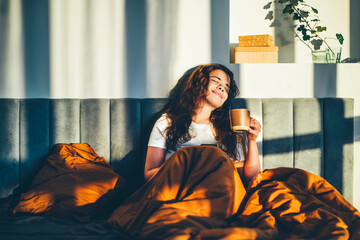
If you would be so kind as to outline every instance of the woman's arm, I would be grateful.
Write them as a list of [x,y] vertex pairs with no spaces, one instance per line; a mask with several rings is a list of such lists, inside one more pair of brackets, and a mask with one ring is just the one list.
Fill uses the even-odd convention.
[[245,180],[247,183],[255,176],[260,172],[260,163],[257,145],[256,141],[249,141],[248,147],[248,151],[244,166],[243,173],[244,171],[244,176]]
[[257,137],[259,134],[261,130],[261,125],[256,119],[252,118],[251,117],[250,124],[250,128],[248,132],[247,139],[248,137],[248,152],[245,161],[243,170],[244,176],[246,183],[247,183],[255,176],[260,172],[260,163],[258,149],[256,141]]
[[149,146],[147,152],[146,160],[145,164],[144,173],[144,178],[147,180],[149,180],[152,176],[156,174],[163,162],[164,162],[166,149],[155,147],[153,147]]

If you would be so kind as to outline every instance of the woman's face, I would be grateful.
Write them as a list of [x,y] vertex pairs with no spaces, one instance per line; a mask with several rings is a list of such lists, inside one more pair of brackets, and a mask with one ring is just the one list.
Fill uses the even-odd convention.
[[209,76],[209,82],[208,86],[207,95],[205,99],[205,104],[207,104],[211,106],[211,107],[215,109],[222,106],[227,99],[228,98],[228,94],[230,87],[230,80],[229,76],[223,71],[218,69],[213,71],[212,71]]

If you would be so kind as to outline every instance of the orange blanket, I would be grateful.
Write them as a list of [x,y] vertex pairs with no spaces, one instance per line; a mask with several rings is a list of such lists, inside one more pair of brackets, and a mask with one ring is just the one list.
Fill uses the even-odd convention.
[[[105,208],[109,198],[114,196],[113,189],[116,187],[121,189],[125,184],[125,180],[115,172],[108,162],[103,158],[98,156],[88,143],[77,143],[75,144],[58,144],[54,146],[28,191],[22,194],[19,202],[13,210],[13,213],[33,213],[64,217],[74,217],[82,221],[88,220],[91,215],[101,215],[105,212]],[[94,212],[101,208],[101,212],[98,213]]]
[[360,213],[350,204],[329,184],[322,178],[302,170],[290,168],[282,168],[264,171],[256,176],[250,183],[246,191],[231,161],[223,151],[215,147],[199,147],[182,148],[166,161],[157,174],[114,212],[108,221],[109,224],[142,239],[305,239],[360,239]]

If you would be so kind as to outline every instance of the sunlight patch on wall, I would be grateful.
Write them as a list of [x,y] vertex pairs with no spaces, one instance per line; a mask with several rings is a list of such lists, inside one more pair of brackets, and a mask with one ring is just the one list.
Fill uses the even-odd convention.
[[[21,98],[25,97],[25,92],[24,59],[23,31],[22,24],[22,17],[21,0],[10,0],[8,7],[8,12],[1,13],[8,15],[6,20],[2,15],[2,17],[5,21],[0,24],[2,28],[0,33],[3,34],[2,39],[4,41],[0,46],[4,49],[0,49],[1,53],[1,69],[2,73],[0,73],[0,97],[9,98]],[[6,24],[7,26],[2,25]]]
[[51,97],[56,98],[65,98],[112,97],[122,97],[126,92],[126,88],[124,78],[124,13],[124,1],[102,1],[98,0],[94,1],[78,0],[79,1],[61,0],[52,0],[50,3],[50,46],[51,67]]
[[200,64],[209,63],[211,62],[211,18],[210,14],[211,10],[210,6],[211,2],[210,0],[199,0],[195,1],[191,0],[181,0],[179,3],[177,27],[176,51],[174,59],[173,74],[170,85],[173,86],[177,81],[187,70]]
[[288,98],[309,97],[313,97],[313,64],[241,64],[240,69],[240,97],[247,98]]
[[[350,151],[354,151],[354,145],[355,144],[352,143],[348,144],[343,144],[342,151],[343,154],[342,169],[346,169],[347,172],[352,172],[353,176],[354,176],[352,184],[346,181],[347,178],[343,178],[342,187],[343,192],[353,192],[353,197],[352,202],[354,206],[358,208],[360,204],[359,199],[358,180],[359,180],[358,174],[359,175],[355,170],[354,172],[354,166],[358,164],[354,158],[355,162],[353,164],[353,162],[346,159],[346,154],[345,153]],[[350,155],[348,154],[347,154],[348,157]]]
[[360,181],[360,176],[358,173],[358,169],[360,169],[360,157],[359,159],[360,153],[360,141],[358,141],[354,143],[354,154],[355,156],[353,170],[354,168],[354,176],[353,195],[353,202],[354,206],[358,209],[360,208],[360,191],[358,185],[358,184]]
[[147,29],[146,50],[147,64],[146,68],[147,74],[147,97],[167,97],[170,86],[170,80],[173,76],[173,68],[177,45],[177,34],[178,8],[179,2],[178,0],[168,1],[165,0],[159,1],[146,0],[147,10]]
[[265,18],[269,11],[262,8],[271,0],[259,0],[250,2],[246,0],[230,0],[230,33],[229,39],[231,43],[238,43],[238,35],[248,35],[269,34],[274,36],[274,28],[269,27],[270,24]]
[[[354,116],[360,116],[360,79],[359,81],[360,71],[359,64],[353,63],[355,64],[338,64],[336,65],[337,69],[337,74],[336,78],[337,80],[336,84],[337,88],[336,90],[337,96],[335,97],[347,97],[354,98]],[[353,117],[351,116],[344,116],[347,117]]]

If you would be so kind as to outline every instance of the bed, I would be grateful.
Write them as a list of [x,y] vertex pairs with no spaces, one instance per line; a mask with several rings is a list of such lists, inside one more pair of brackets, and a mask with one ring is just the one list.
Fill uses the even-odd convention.
[[[154,235],[148,234],[142,235],[137,232],[135,236],[125,229],[114,227],[109,223],[107,218],[93,218],[87,221],[36,214],[12,214],[9,210],[15,195],[29,190],[32,182],[44,165],[50,150],[61,143],[87,143],[100,156],[108,162],[112,169],[126,182],[121,189],[124,199],[139,189],[144,189],[143,169],[147,142],[153,124],[159,116],[158,112],[165,103],[167,99],[138,99],[126,98],[124,99],[0,99],[0,190],[1,200],[0,233],[1,239],[132,239],[139,237],[152,239]],[[346,206],[351,207],[353,187],[353,164],[354,160],[353,143],[354,139],[353,118],[353,100],[341,98],[291,98],[247,99],[237,98],[233,103],[233,108],[249,108],[252,116],[258,119],[263,124],[263,131],[258,143],[264,172],[262,178],[278,175],[269,173],[275,170],[281,173],[282,169],[288,171],[300,169],[299,174],[305,171],[313,176],[319,176],[324,179],[343,197]],[[212,235],[216,240],[228,235],[221,235],[222,229],[228,228],[224,222],[219,222],[216,228],[209,225],[208,230],[200,237],[205,239]],[[351,222],[350,237],[358,237],[359,217],[356,209],[350,209]],[[254,181],[253,190],[263,185]],[[112,203],[115,209],[122,200]],[[236,233],[240,225],[232,225]],[[243,202],[242,210],[247,209]]]

